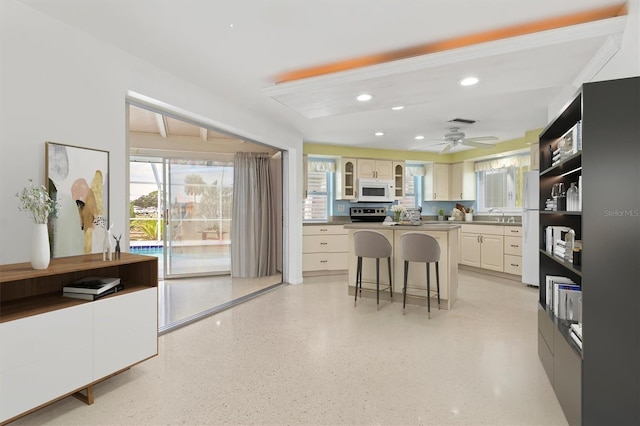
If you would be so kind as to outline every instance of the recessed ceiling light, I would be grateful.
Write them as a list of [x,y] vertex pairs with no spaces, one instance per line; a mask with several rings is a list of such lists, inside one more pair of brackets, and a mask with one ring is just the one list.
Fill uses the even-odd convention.
[[397,111],[401,110],[405,108],[404,106],[395,106],[391,108],[392,110]]
[[359,101],[362,102],[370,101],[373,97],[373,96],[369,94],[364,93],[359,95],[355,98]]
[[422,135],[419,135],[415,136],[416,141],[417,140],[421,140],[424,139],[424,136]]
[[384,134],[384,132],[379,131],[374,134],[376,136],[383,136]]
[[465,86],[469,86],[477,84],[479,80],[475,77],[467,77],[460,81],[460,85]]

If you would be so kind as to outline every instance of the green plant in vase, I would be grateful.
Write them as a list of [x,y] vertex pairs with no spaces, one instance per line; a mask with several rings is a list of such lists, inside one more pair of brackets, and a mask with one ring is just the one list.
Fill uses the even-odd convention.
[[395,222],[399,222],[400,221],[400,217],[403,210],[403,207],[399,205],[395,205],[391,206],[391,211],[393,211],[395,215]]
[[444,213],[445,213],[443,208],[440,208],[438,212],[438,220],[444,220]]

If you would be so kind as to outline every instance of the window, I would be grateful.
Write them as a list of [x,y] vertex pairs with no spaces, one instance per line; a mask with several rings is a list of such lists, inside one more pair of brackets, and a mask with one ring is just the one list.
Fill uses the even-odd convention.
[[422,178],[424,175],[424,166],[420,164],[406,164],[405,167],[404,194],[405,194],[404,199],[398,200],[398,204],[404,207],[415,207],[422,206],[420,194]]
[[529,155],[518,155],[495,160],[476,162],[475,166],[477,182],[477,210],[481,212],[486,212],[492,208],[499,208],[505,211],[520,211],[522,208],[522,198],[524,182],[524,173],[530,169],[530,159]]
[[324,221],[328,220],[329,214],[330,201],[332,198],[332,184],[333,180],[331,176],[335,169],[335,161],[326,159],[308,159],[307,186],[307,196],[303,202],[303,221]]

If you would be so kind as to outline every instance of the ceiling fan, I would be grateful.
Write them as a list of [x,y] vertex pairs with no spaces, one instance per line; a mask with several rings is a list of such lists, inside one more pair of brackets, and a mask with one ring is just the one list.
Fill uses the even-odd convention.
[[445,145],[439,153],[441,154],[449,151],[459,145],[463,145],[487,149],[492,148],[494,145],[490,143],[482,143],[486,141],[496,141],[499,139],[494,136],[483,136],[479,137],[465,138],[465,133],[461,131],[459,127],[451,127],[448,133],[444,134],[444,139],[437,139],[445,144]]

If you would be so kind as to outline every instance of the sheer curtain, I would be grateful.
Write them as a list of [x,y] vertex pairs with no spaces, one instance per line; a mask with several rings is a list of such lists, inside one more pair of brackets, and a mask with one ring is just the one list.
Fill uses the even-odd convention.
[[237,152],[234,158],[233,213],[231,239],[231,268],[233,277],[255,277],[268,276],[276,273],[277,254],[276,213],[270,164],[270,155],[266,153],[253,153]]

